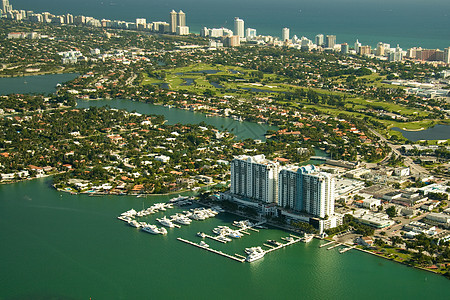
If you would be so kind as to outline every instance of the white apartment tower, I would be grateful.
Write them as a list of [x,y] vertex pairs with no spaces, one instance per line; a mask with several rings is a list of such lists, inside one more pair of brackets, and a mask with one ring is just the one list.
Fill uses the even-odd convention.
[[256,38],[257,34],[256,29],[248,28],[244,31],[246,31],[246,38],[249,39]]
[[324,35],[322,34],[318,34],[317,36],[316,34],[315,41],[316,45],[319,46],[323,46],[324,44]]
[[240,37],[240,38],[244,38],[245,36],[245,29],[244,20],[240,19],[241,18],[236,17],[234,21],[234,35],[236,35]]
[[282,41],[285,42],[290,40],[290,29],[288,28],[283,28],[282,31]]
[[267,203],[276,203],[278,198],[278,177],[279,167],[278,163],[266,160],[264,155],[249,156],[243,155],[235,158],[231,163],[231,193],[248,198],[255,201],[261,201]]
[[2,0],[2,7],[1,7],[3,15],[8,15],[6,14],[12,11],[12,5],[10,5],[9,0]]
[[357,54],[359,53],[359,49],[362,45],[359,41],[358,39],[357,39],[354,45],[354,48]]
[[448,64],[450,64],[450,47],[446,48],[444,50],[444,62]]
[[181,10],[180,10],[177,15],[177,26],[181,26],[182,27],[186,26],[186,17],[185,13]]
[[300,167],[289,167],[281,169],[279,176],[279,192],[278,205],[282,207],[294,210],[298,212],[304,212],[314,216],[322,218],[334,215],[334,204],[335,200],[334,189],[334,179],[331,174],[320,172],[317,168],[311,165]]
[[176,33],[177,23],[177,21],[178,17],[176,12],[174,11],[176,10],[172,10],[170,13],[170,32],[175,33]]

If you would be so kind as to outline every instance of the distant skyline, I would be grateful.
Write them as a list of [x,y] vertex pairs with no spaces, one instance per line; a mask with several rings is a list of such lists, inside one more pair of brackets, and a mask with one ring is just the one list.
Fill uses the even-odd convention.
[[181,0],[154,1],[144,0],[80,0],[76,1],[62,0],[56,2],[52,0],[10,0],[15,9],[24,9],[37,11],[47,11],[58,14],[70,12],[75,15],[81,14],[98,18],[118,19],[132,21],[141,17],[151,21],[168,21],[169,11],[182,9],[186,13],[191,32],[199,33],[202,27],[226,27],[232,30],[234,18],[239,17],[245,21],[245,26],[257,29],[257,34],[281,36],[282,27],[289,27],[291,36],[305,36],[312,40],[317,33],[337,35],[336,43],[351,43],[358,38],[362,43],[374,46],[377,42],[398,43],[404,48],[419,46],[430,48],[444,48],[450,46],[450,1],[439,0],[423,1],[392,0],[392,1],[383,0],[375,2],[367,0],[319,0],[315,1],[281,0],[275,2],[267,0],[248,0],[244,1],[234,0],[223,1],[205,0],[192,0],[188,2]]

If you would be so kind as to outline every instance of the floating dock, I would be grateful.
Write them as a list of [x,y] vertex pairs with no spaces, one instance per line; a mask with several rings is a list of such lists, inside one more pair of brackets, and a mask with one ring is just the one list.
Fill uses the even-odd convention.
[[197,247],[208,251],[228,258],[242,263],[245,262],[245,258],[241,258],[224,253],[221,251],[216,250],[208,247],[197,244],[188,240],[183,239],[179,237],[178,236],[177,240]]

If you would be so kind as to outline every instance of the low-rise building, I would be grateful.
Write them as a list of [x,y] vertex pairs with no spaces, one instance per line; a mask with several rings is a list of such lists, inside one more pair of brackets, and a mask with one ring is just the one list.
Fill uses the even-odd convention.
[[374,242],[371,237],[360,237],[358,238],[357,238],[356,242],[360,245],[367,247],[369,247],[373,246]]
[[388,227],[395,224],[395,222],[394,221],[389,219],[389,216],[383,213],[375,213],[371,211],[363,209],[360,209],[353,212],[353,217],[360,223],[377,228],[383,228]]

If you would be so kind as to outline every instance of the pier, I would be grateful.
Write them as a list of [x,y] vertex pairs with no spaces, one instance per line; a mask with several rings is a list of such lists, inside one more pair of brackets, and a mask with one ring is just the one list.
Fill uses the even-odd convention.
[[350,246],[352,247],[345,248],[340,250],[339,253],[342,254],[350,250],[355,248],[357,246]]
[[219,242],[226,244],[227,242],[227,241],[219,239],[219,238],[212,236],[211,236],[207,234],[205,234],[205,237],[216,241]]
[[183,239],[179,237],[178,236],[177,240],[197,247],[208,251],[228,258],[242,263],[245,262],[245,258],[241,258],[224,253],[221,251],[216,250],[208,247],[197,244],[188,240]]
[[331,241],[325,244],[320,245],[319,248],[325,247],[334,243],[335,243],[335,241]]
[[270,249],[265,251],[266,254],[271,252],[288,246],[299,242],[302,240],[299,238],[294,240],[293,240],[287,243],[279,245],[280,246],[273,247]]
[[332,247],[327,248],[327,250],[330,250],[342,245],[341,243],[337,243],[337,244],[330,246]]

